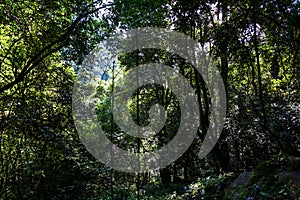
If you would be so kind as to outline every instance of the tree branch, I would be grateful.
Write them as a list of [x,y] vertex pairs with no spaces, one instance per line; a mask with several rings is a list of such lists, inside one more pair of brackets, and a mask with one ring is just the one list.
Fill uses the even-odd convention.
[[24,80],[25,76],[31,72],[34,68],[46,58],[66,45],[67,45],[69,37],[73,32],[78,24],[81,20],[89,15],[94,13],[104,8],[114,5],[112,2],[111,4],[107,4],[102,6],[95,9],[79,15],[71,25],[62,36],[45,47],[39,52],[31,59],[29,60],[22,70],[16,77],[14,80],[5,85],[1,87],[0,88],[0,93],[1,93],[11,88],[17,84]]

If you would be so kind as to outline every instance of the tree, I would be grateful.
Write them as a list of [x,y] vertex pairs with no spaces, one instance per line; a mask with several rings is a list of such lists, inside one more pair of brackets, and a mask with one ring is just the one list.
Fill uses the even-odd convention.
[[[102,5],[101,2],[79,1],[57,2],[47,3],[43,1],[31,2],[22,2],[7,1],[0,4],[1,11],[1,28],[2,32],[1,36],[4,40],[2,46],[3,49],[1,57],[1,80],[0,93],[12,88],[19,83],[23,81],[26,76],[52,54],[71,44],[78,48],[81,55],[77,54],[79,61],[82,60],[82,56],[86,54],[92,46],[90,38],[87,38],[89,32],[85,30],[85,34],[80,33],[87,28],[92,30],[96,28],[94,22],[91,18],[96,15],[98,11],[112,5],[113,4]],[[85,36],[84,45],[78,47],[78,42]]]
[[[94,38],[84,39],[88,46],[81,46],[79,36],[87,38],[91,33],[96,34],[91,26],[103,26],[103,22],[96,23],[92,20],[98,11],[112,5],[112,4],[103,5],[98,2],[84,1],[52,2],[36,1],[32,2],[6,1],[0,3],[1,32],[0,41],[0,106],[1,110],[0,127],[0,169],[0,196],[5,199],[44,198],[48,197],[59,198],[73,198],[84,195],[82,188],[85,183],[86,177],[97,177],[92,170],[85,170],[85,167],[98,169],[99,165],[95,162],[90,164],[91,157],[87,154],[76,133],[72,117],[71,106],[72,85],[75,78],[74,70],[67,60],[67,56],[77,56],[79,64],[83,56],[94,44],[98,40],[104,37],[104,34]],[[80,47],[74,54],[73,43]],[[66,53],[66,48],[73,53]],[[94,186],[90,186],[93,193]],[[85,29],[83,34],[81,28]]]

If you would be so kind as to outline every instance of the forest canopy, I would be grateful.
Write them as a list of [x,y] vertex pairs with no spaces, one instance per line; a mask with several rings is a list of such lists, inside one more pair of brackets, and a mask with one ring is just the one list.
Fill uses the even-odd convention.
[[[78,0],[46,1],[42,0],[26,1],[0,0],[0,199],[207,199],[296,199],[300,196],[299,179],[289,177],[299,177],[300,137],[300,51],[300,2],[288,0],[259,0],[231,1],[205,0],[201,1],[165,0],[122,0],[108,1]],[[167,114],[165,124],[155,137],[140,139],[124,133],[117,125],[112,114],[111,97],[115,84],[138,65],[149,63],[163,64],[180,72],[196,92],[200,119],[197,134],[187,151],[176,160],[165,168],[145,173],[136,174],[117,171],[108,167],[93,157],[83,144],[75,126],[72,110],[73,87],[86,58],[98,44],[117,34],[144,27],[156,27],[174,30],[184,34],[194,40],[210,58],[221,74],[225,86],[227,107],[225,122],[219,140],[210,153],[203,160],[197,156],[209,127],[212,106],[211,97],[204,79],[191,64],[181,57],[162,49],[140,49],[119,56],[115,66],[107,67],[97,85],[96,95],[100,98],[95,109],[99,123],[109,139],[123,149],[135,152],[149,152],[161,148],[172,140],[180,127],[180,104],[175,92],[158,84],[146,85],[136,90],[127,106],[134,122],[142,127],[150,123],[149,108],[155,104],[161,104]],[[239,187],[234,184],[245,174],[251,174]]]

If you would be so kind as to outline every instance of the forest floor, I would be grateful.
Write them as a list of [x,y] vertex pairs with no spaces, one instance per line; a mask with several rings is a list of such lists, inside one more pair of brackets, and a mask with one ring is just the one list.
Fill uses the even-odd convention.
[[226,192],[225,199],[288,199],[292,200],[293,199],[297,200],[300,199],[300,158],[291,157],[290,158],[277,161],[265,161],[259,164],[255,169],[250,172],[245,172],[241,173],[235,181],[229,185]]
[[251,171],[244,171],[238,174],[229,173],[216,177],[201,178],[189,185],[179,184],[171,184],[165,187],[152,185],[149,185],[144,188],[144,192],[143,199],[197,199],[232,199],[257,200],[268,199],[277,200],[281,199],[296,200],[300,200],[300,158],[293,157],[283,158],[285,159],[264,161]]

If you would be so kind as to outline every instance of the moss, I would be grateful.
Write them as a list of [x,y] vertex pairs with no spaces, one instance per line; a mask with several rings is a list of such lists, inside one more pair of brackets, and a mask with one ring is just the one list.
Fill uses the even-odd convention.
[[249,187],[245,186],[241,187],[238,187],[234,188],[230,191],[225,194],[223,199],[227,200],[242,199],[247,199],[248,194],[252,191],[251,190]]
[[299,189],[292,184],[285,184],[279,176],[286,176],[292,171],[298,171],[299,167],[299,158],[295,159],[288,159],[290,160],[283,159],[279,161],[274,160],[266,161],[261,162],[253,171],[252,175],[248,181],[247,185],[240,187],[232,188],[232,190],[227,192],[223,199],[246,199],[249,197],[255,197],[255,199],[297,199],[297,196],[299,196]]
[[[230,173],[219,177],[207,177],[199,178],[193,183],[188,185],[188,190],[184,190],[184,184],[175,184],[163,185],[157,182],[149,184],[143,187],[143,199],[154,200],[174,199],[178,200],[191,199],[233,199],[237,200],[242,199],[247,199],[250,197],[257,199],[273,199],[277,200],[286,199],[296,200],[300,191],[294,182],[287,178],[293,173],[289,171],[297,171],[299,168],[299,159],[293,159],[285,160],[287,159],[277,160],[263,161],[254,169],[251,176],[246,185],[239,184],[235,187],[227,187],[232,182],[238,178],[239,174]],[[283,177],[287,179],[285,184],[283,181]],[[133,199],[136,197],[130,197]]]
[[252,185],[258,182],[259,180],[264,179],[264,181],[268,183],[272,183],[276,177],[273,176],[278,172],[281,164],[273,161],[263,161],[255,168],[248,182],[248,184]]

